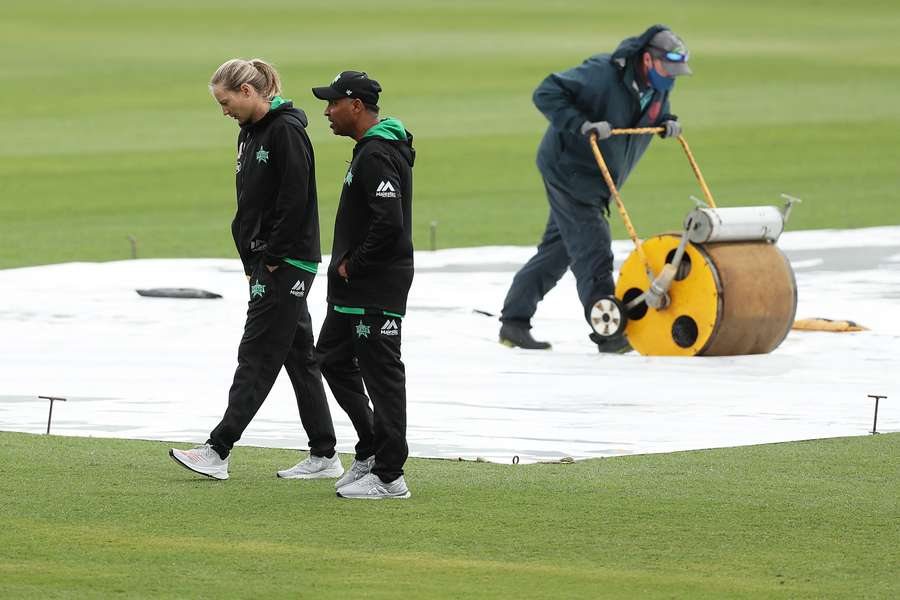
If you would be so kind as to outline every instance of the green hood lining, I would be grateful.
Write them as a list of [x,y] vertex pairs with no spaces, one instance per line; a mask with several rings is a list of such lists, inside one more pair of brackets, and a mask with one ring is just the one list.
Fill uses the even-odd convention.
[[285,99],[281,97],[276,95],[271,101],[270,110],[275,110],[283,104],[287,102],[291,102],[291,99]]
[[387,117],[366,131],[363,137],[377,137],[393,141],[406,141],[407,137],[404,125],[398,119]]

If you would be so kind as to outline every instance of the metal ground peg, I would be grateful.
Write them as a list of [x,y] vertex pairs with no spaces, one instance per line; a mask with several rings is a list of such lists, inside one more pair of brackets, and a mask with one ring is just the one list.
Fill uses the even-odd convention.
[[888,396],[881,395],[877,395],[869,394],[868,397],[875,399],[875,405],[873,425],[873,429],[870,433],[874,435],[878,433],[877,430],[877,420],[879,401],[881,399],[886,399]]
[[48,419],[46,434],[49,435],[50,431],[52,418],[53,406],[54,401],[61,401],[65,402],[68,399],[60,397],[39,396],[40,399],[47,399],[50,401],[50,405]]
[[431,251],[437,251],[437,233],[438,221],[432,221],[430,224],[430,247]]

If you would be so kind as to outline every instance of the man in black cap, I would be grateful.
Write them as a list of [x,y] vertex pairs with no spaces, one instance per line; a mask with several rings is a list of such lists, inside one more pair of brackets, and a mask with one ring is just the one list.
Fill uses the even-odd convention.
[[[515,276],[505,300],[501,315],[500,341],[506,345],[532,349],[549,349],[551,344],[535,340],[530,333],[531,321],[538,304],[569,268],[573,271],[585,317],[590,323],[590,310],[596,301],[615,292],[610,229],[607,219],[610,193],[595,161],[588,137],[596,133],[601,150],[616,186],[621,187],[651,141],[649,136],[610,136],[613,128],[664,127],[663,138],[677,137],[682,131],[676,116],[669,113],[669,97],[676,76],[692,74],[687,64],[689,54],[681,39],[665,26],[655,25],[639,36],[623,40],[614,53],[593,55],[579,66],[548,76],[534,92],[533,101],[550,123],[538,150],[537,165],[542,176],[550,207],[549,219],[537,252]],[[590,336],[601,352],[626,352],[631,349],[624,336],[605,339],[592,332]]]
[[335,225],[332,254],[328,272],[328,311],[320,333],[317,348],[322,372],[336,400],[350,418],[359,437],[352,466],[336,484],[338,497],[371,499],[408,498],[410,493],[402,473],[407,458],[405,368],[400,356],[402,323],[413,275],[413,249],[411,232],[412,170],[415,155],[411,135],[397,119],[380,119],[378,103],[381,86],[361,71],[343,71],[327,86],[312,88],[315,97],[329,101],[324,113],[334,134],[357,140],[343,184]]

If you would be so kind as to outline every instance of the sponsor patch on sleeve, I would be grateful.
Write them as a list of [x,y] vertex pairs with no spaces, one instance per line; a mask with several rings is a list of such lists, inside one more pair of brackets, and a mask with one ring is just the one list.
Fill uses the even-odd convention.
[[381,198],[396,198],[400,196],[397,190],[398,185],[388,180],[382,180],[378,185],[376,189],[375,196]]

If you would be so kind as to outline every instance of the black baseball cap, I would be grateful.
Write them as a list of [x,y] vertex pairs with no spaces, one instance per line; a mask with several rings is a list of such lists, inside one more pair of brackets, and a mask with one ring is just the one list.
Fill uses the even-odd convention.
[[383,90],[377,81],[369,78],[365,72],[353,71],[343,71],[334,78],[330,85],[311,89],[316,98],[324,100],[335,100],[341,98],[353,98],[361,100],[364,104],[378,106],[379,93]]

